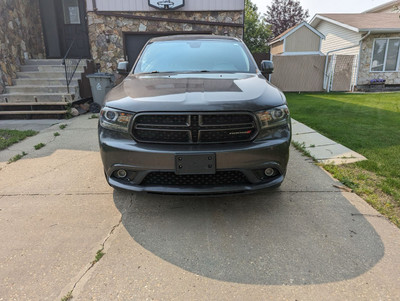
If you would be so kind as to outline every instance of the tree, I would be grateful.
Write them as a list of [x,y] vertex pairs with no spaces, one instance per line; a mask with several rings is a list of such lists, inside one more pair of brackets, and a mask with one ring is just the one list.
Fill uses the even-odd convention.
[[299,1],[295,0],[273,0],[272,6],[267,6],[267,12],[265,18],[266,22],[272,26],[272,32],[274,37],[278,36],[286,30],[306,20],[309,16],[309,11],[302,8]]
[[270,26],[262,19],[260,17],[257,6],[253,4],[251,0],[245,0],[245,11],[244,34],[244,41],[247,46],[252,53],[263,53],[268,52],[269,48],[267,44],[269,39],[271,35]]

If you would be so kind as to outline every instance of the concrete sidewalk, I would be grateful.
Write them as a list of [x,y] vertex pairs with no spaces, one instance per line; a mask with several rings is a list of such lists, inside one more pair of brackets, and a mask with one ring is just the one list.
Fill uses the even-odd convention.
[[360,161],[367,160],[364,156],[322,135],[311,128],[293,119],[292,120],[293,133],[292,140],[298,143],[304,147],[318,162],[326,164],[336,164],[334,165],[353,163]]
[[24,119],[26,120],[0,120],[0,129],[12,129],[24,131],[22,130],[28,130],[41,131],[47,128],[52,126],[63,122],[63,120],[57,119],[39,119],[35,120],[35,119],[28,120]]
[[[400,300],[400,231],[356,195],[338,189],[339,183],[297,151],[292,148],[287,179],[278,191],[265,191],[252,195],[243,195],[195,198],[186,196],[163,196],[115,191],[106,184],[97,142],[97,120],[82,116],[65,122],[69,125],[63,130],[56,125],[16,145],[14,150],[4,151],[28,150],[28,155],[15,163],[8,164],[2,159],[0,170],[0,235],[2,239],[0,250],[0,300],[59,300],[72,291],[73,300],[313,300]],[[30,148],[40,142],[47,142],[44,148],[36,150]],[[96,263],[95,256],[100,249],[105,255]],[[61,132],[59,138],[52,135],[56,131]],[[7,161],[12,153],[3,156]]]

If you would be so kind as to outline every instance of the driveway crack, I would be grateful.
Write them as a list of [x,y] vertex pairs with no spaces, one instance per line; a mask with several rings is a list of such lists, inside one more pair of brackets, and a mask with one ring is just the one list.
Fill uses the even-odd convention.
[[[109,239],[110,239],[117,229],[121,226],[122,222],[124,216],[132,206],[135,199],[135,194],[132,194],[130,200],[129,206],[124,210],[123,211],[119,220],[118,223],[113,226],[106,236],[103,241],[100,245],[100,249],[96,252],[95,258],[96,259],[91,262],[74,283],[71,290],[68,291],[65,296],[69,296],[70,300],[71,298],[72,300],[74,291],[80,286],[80,290],[82,289],[84,284],[90,279],[88,278],[82,282],[82,281],[99,261],[103,255],[105,255],[106,254],[102,252],[106,249],[106,244]],[[63,299],[63,295],[62,294],[59,299]]]
[[[104,249],[106,243],[113,234],[117,228],[121,225],[122,221],[122,215],[118,223],[112,227],[108,234],[101,244],[100,245],[101,247],[99,251],[97,251],[97,255],[98,254],[100,250],[101,253]],[[99,260],[95,260],[91,262],[88,267],[82,274],[79,278],[74,284],[70,292],[71,294],[72,295],[75,289],[79,283],[88,272],[95,266],[98,261]]]

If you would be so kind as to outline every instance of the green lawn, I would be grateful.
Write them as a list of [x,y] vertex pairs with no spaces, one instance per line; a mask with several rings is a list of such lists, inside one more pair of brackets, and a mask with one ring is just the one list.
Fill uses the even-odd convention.
[[37,132],[32,130],[23,131],[13,130],[0,129],[0,150],[1,150],[5,149],[13,144],[18,142],[26,138],[27,137],[33,136],[37,134]]
[[293,118],[307,125],[334,140],[367,157],[368,161],[337,167],[333,166],[324,167],[340,180],[348,185],[365,198],[381,212],[389,216],[396,224],[400,225],[400,93],[356,94],[333,93],[329,94],[297,94],[287,93],[287,98]]

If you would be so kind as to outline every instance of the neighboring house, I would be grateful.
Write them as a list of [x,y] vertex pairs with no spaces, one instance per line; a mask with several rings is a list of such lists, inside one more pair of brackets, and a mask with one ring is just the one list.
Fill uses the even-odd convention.
[[373,8],[365,11],[362,13],[395,13],[396,11],[396,6],[400,6],[400,1],[398,0],[393,0],[395,1],[390,1],[388,2]]
[[[367,85],[373,79],[385,79],[387,85],[400,85],[400,19],[398,14],[390,13],[373,13],[351,14],[316,14],[309,24],[325,35],[326,39],[322,41],[321,51],[325,54],[358,55],[358,63],[355,80],[357,86]],[[382,7],[378,9],[387,9],[387,7]]]
[[303,22],[287,30],[278,36],[273,39],[269,44],[271,51],[271,55],[322,55],[321,51],[322,39],[325,39],[325,36],[320,32],[311,26],[307,22]]

